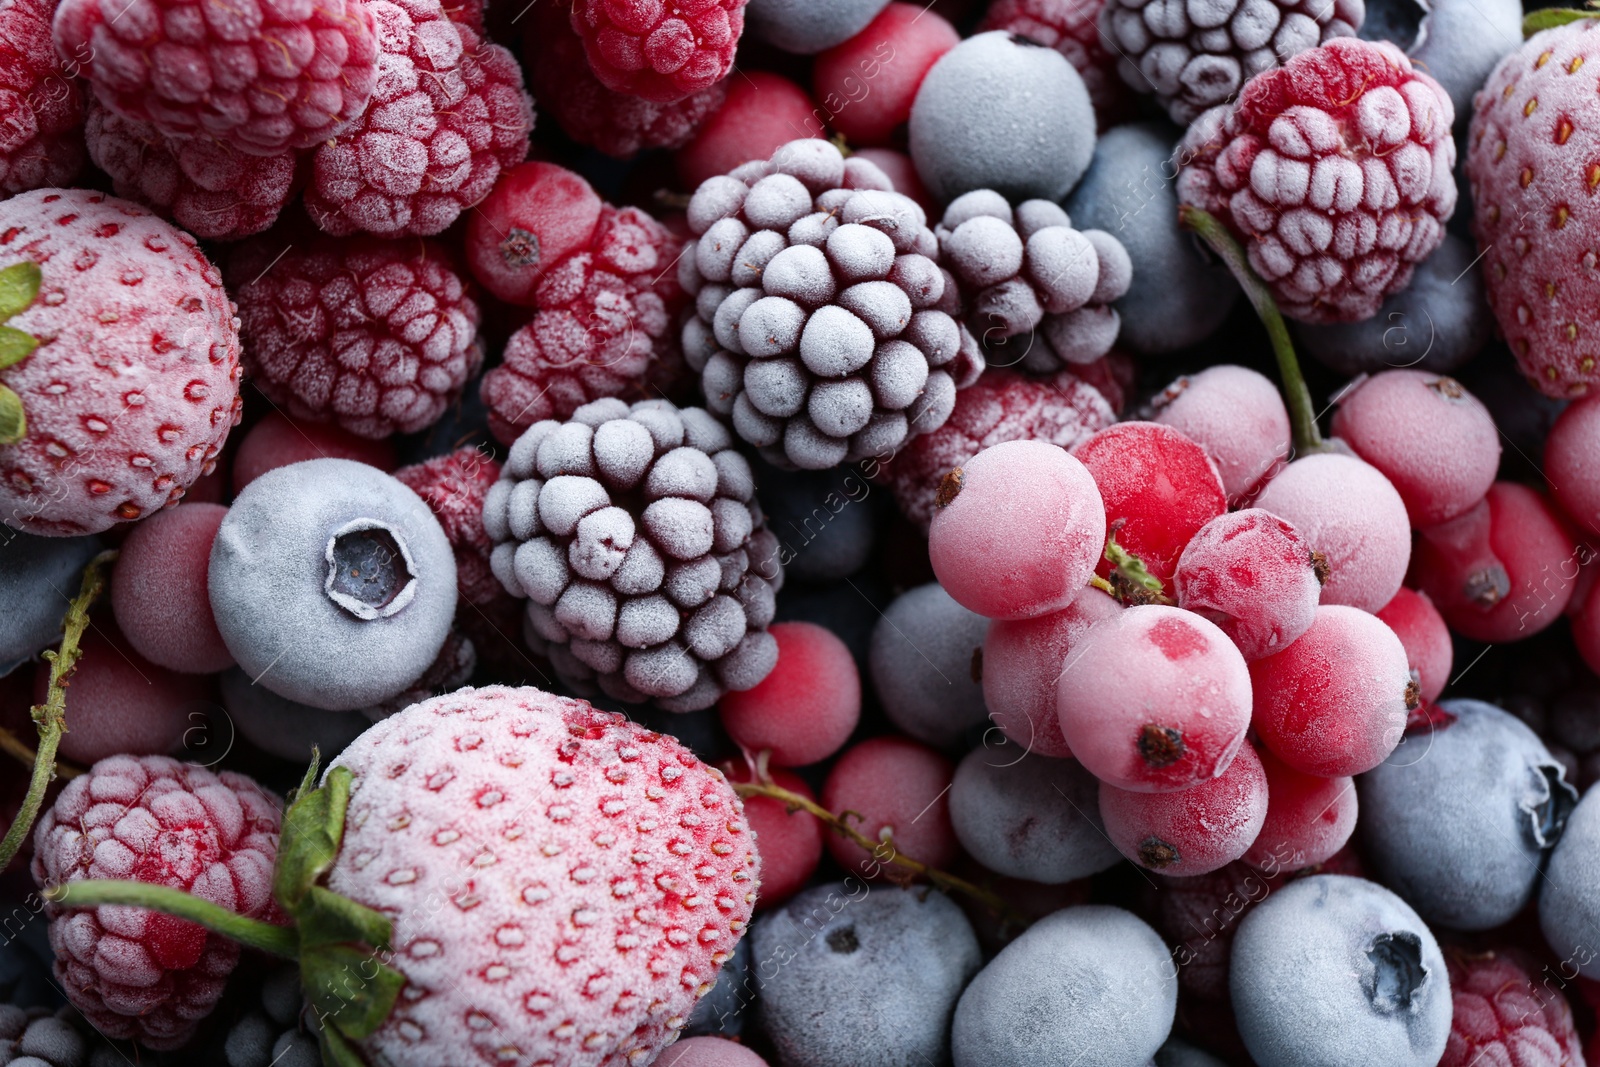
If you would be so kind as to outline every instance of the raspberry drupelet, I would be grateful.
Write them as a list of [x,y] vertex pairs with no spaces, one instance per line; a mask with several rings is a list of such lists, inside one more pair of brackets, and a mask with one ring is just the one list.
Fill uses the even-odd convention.
[[84,120],[84,90],[74,76],[76,69],[55,57],[51,37],[52,4],[47,0],[8,0],[0,5],[0,114],[5,116],[0,125],[0,193],[11,195],[37,188],[70,186],[83,166],[84,150],[79,132]]
[[582,39],[594,75],[609,89],[660,103],[670,103],[704,90],[723,78],[732,68],[735,50],[744,27],[745,0],[571,0],[571,26]]

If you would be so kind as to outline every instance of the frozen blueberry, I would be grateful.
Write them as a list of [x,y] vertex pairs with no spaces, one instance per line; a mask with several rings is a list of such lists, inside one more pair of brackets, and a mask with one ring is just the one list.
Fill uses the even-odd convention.
[[1076,227],[1107,231],[1122,244],[1132,264],[1132,280],[1126,293],[1113,304],[1121,317],[1119,344],[1141,353],[1164,354],[1193,344],[1213,334],[1228,316],[1239,290],[1226,268],[1202,255],[1194,237],[1178,228],[1178,206],[1171,160],[1178,134],[1169,124],[1151,122],[1114,127],[1098,139],[1092,164],[1065,206]]
[[1377,877],[1405,898],[1429,923],[1450,929],[1485,930],[1508,921],[1529,902],[1537,886],[1543,853],[1554,844],[1577,797],[1562,768],[1536,734],[1517,718],[1493,705],[1473,700],[1450,700],[1440,705],[1458,718],[1447,727],[1409,737],[1384,762],[1358,779],[1361,833]]
[[890,721],[913,738],[936,747],[952,747],[988,716],[981,688],[982,648],[989,621],[961,606],[936,582],[914,588],[896,598],[875,624],[868,660],[874,688]]
[[1472,116],[1472,98],[1501,58],[1521,45],[1523,9],[1516,0],[1373,0],[1366,0],[1364,17],[1358,36],[1368,40],[1388,40],[1404,50],[1420,68],[1427,71],[1445,90],[1454,105],[1458,129],[1464,129]]
[[962,990],[982,963],[978,940],[960,907],[940,893],[921,888],[872,887],[853,879],[844,883],[818,886],[797,895],[776,911],[759,918],[753,927],[753,965],[760,986],[759,1017],[783,1067],[920,1067],[949,1062],[950,1019]]
[[1447,233],[1439,247],[1416,268],[1410,286],[1386,299],[1377,316],[1359,322],[1322,325],[1295,324],[1296,337],[1307,352],[1331,369],[1351,376],[1391,368],[1415,368],[1442,373],[1456,369],[1479,353],[1492,333],[1493,322],[1476,256],[1468,241]]
[[[854,468],[839,468],[822,471],[785,471],[759,460],[753,464],[769,531],[777,538],[779,554],[786,576],[800,581],[821,583],[837,581],[857,572],[865,564],[874,544],[875,506],[869,502],[873,487]],[[768,360],[753,363],[752,368],[767,368],[780,361]]]
[[750,977],[750,939],[742,938],[736,945],[732,955],[722,966],[711,991],[696,1002],[684,1032],[686,1036],[707,1035],[737,1037],[743,1030],[743,1014],[754,998],[754,985]]
[[1445,963],[1432,933],[1415,912],[1396,895],[1374,882],[1341,875],[1318,875],[1292,882],[1270,894],[1242,919],[1231,950],[1230,987],[1239,1033],[1255,1062],[1276,1067],[1436,1067],[1451,1030],[1452,1003]]
[[216,535],[209,568],[209,594],[219,630],[241,669],[257,684],[298,703],[340,712],[377,704],[399,694],[433,664],[448,635],[457,600],[455,559],[450,543],[428,505],[398,480],[368,465],[341,459],[315,459],[275,469],[254,480],[238,495]]
[[1017,202],[1037,197],[1057,202],[1069,192],[1089,166],[1095,143],[1095,116],[1081,77],[1061,53],[1020,36],[996,31],[969,37],[939,59],[923,79],[912,107],[909,128],[911,155],[924,185],[935,198],[945,202],[971,190],[992,189]]
[[7,605],[0,628],[0,675],[6,675],[60,638],[62,620],[70,599],[78,593],[79,572],[102,547],[96,536],[66,538],[37,536],[5,528],[5,538],[0,541],[0,601]]
[[1116,907],[1091,905],[1061,909],[1035,923],[995,957],[967,987],[957,1008],[952,1031],[953,1067],[1036,1067],[1040,1064],[1094,1064],[1098,1067],[1145,1067],[1169,1034],[1177,1007],[1177,970],[1166,945],[1151,927],[1128,911]]
[[272,755],[303,765],[310,761],[312,746],[316,746],[324,763],[330,760],[372,724],[367,717],[355,711],[331,711],[292,701],[252,681],[241,669],[233,668],[219,676],[219,686],[222,703],[234,728],[253,745]]
[[997,730],[991,735],[1000,741],[972,750],[959,764],[949,795],[949,811],[956,835],[967,852],[980,863],[999,874],[1047,884],[1058,884],[1092,875],[1113,866],[1121,857],[1107,836],[1099,816],[1098,781],[1075,760],[1055,759],[1029,753],[1022,746],[1004,741]]
[[744,11],[747,28],[752,36],[789,53],[809,55],[826,50],[855,36],[868,25],[887,4],[889,0],[750,0]]
[[1589,979],[1600,979],[1600,790],[1590,789],[1570,815],[1561,838],[1552,852],[1540,889],[1539,910],[1540,924],[1546,940],[1555,953]]
[[1226,1067],[1223,1061],[1200,1048],[1178,1038],[1170,1038],[1155,1055],[1152,1067]]

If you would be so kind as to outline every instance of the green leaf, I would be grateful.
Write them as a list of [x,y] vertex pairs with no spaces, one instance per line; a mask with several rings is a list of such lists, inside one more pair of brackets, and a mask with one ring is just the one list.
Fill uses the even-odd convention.
[[1600,12],[1556,8],[1533,11],[1525,16],[1522,26],[1522,31],[1525,38],[1530,37],[1541,31],[1569,24],[1580,20],[1600,18]]
[[329,945],[303,951],[301,957],[301,978],[307,997],[317,1010],[324,1030],[331,1026],[350,1039],[359,1041],[375,1032],[389,1016],[405,982],[404,975],[382,962],[375,950],[345,945]]
[[330,771],[325,785],[296,799],[285,815],[280,838],[279,859],[274,881],[274,894],[287,911],[296,914],[310,889],[331,867],[337,856],[341,842],[352,777],[349,769],[340,767]]
[[322,1054],[322,1060],[325,1067],[366,1067],[360,1057],[345,1039],[333,1027],[323,1026],[317,1031]]
[[22,261],[0,270],[0,320],[8,319],[29,307],[38,295],[43,275],[38,264],[31,261]]
[[23,331],[7,326],[0,325],[0,369],[4,369],[21,362],[31,355],[38,346],[37,339]]
[[298,799],[307,795],[315,788],[320,762],[320,750],[314,743],[312,749],[312,757],[299,786],[289,794],[288,799],[291,804]]
[[0,445],[10,445],[21,441],[26,434],[26,421],[20,397],[10,388],[0,385]]
[[382,950],[388,950],[393,932],[393,924],[388,917],[351,899],[318,886],[311,886],[297,911],[297,926],[302,948],[356,942],[370,945]]

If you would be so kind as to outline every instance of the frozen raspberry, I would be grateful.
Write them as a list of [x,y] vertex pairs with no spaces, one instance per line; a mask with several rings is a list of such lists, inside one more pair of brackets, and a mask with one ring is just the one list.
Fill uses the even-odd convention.
[[267,156],[246,154],[233,148],[230,142],[212,138],[168,138],[151,124],[123,117],[96,102],[91,102],[84,134],[95,165],[112,177],[117,194],[151,207],[199,238],[231,240],[255,234],[270,227],[295,193],[298,154],[288,150]]
[[807,622],[775,623],[769,631],[777,643],[777,664],[762,682],[746,691],[726,694],[720,702],[721,721],[734,743],[753,756],[767,750],[774,764],[789,767],[812,765],[833,755],[842,748],[859,723],[861,708],[861,683],[856,663],[845,643],[829,629]]
[[[277,913],[270,894],[280,825],[280,802],[250,779],[228,770],[219,774],[163,756],[113,756],[69,783],[35,828],[32,874],[40,888],[86,879],[128,879],[182,890],[247,917],[272,919]],[[51,905],[49,933],[60,987],[97,1030],[114,1038],[134,1038],[154,1049],[180,1048],[221,997],[226,979],[239,960],[239,945],[190,922],[138,909],[111,906],[63,912]]]
[[197,479],[211,472],[229,431],[240,417],[238,324],[218,273],[190,236],[132,203],[87,190],[37,190],[0,202],[0,268],[30,259],[41,267],[42,284],[34,303],[5,324],[40,341],[34,353],[0,373],[0,380],[21,399],[28,434],[16,444],[0,447],[0,504],[6,523],[36,533],[67,535],[97,532],[177,502]]
[[468,688],[415,705],[367,730],[335,762],[355,774],[343,841],[328,887],[394,918],[393,962],[408,982],[387,1021],[359,1045],[368,1063],[436,1064],[504,1061],[508,1052],[524,1063],[646,1064],[685,1025],[695,1001],[708,991],[749,923],[760,867],[740,802],[724,778],[675,741],[578,701],[528,688]]
[[1173,580],[1179,606],[1211,619],[1233,640],[1247,660],[1258,659],[1289,646],[1312,625],[1320,597],[1319,559],[1290,523],[1260,508],[1221,514],[1202,527],[1184,547]]
[[[508,444],[538,420],[568,418],[580,405],[606,397],[674,394],[688,375],[677,344],[675,321],[686,301],[672,265],[680,243],[665,227],[640,209],[605,206],[578,175],[546,163],[528,163],[513,169],[468,223],[467,254],[475,274],[497,297],[535,308],[533,319],[511,335],[500,364],[485,374],[480,386],[494,436]],[[515,201],[503,206],[503,193]]]
[[352,0],[317,0],[291,5],[242,5],[201,9],[187,3],[162,0],[131,6],[106,0],[64,0],[56,10],[53,32],[56,53],[86,76],[100,102],[125,117],[151,123],[169,137],[223,140],[250,154],[273,155],[288,149],[306,149],[345,130],[370,104],[377,75],[379,43],[370,4]]
[[1103,782],[1099,786],[1099,811],[1111,842],[1126,858],[1144,868],[1179,878],[1209,873],[1240,859],[1254,843],[1263,826],[1268,811],[1268,780],[1253,746],[1245,743],[1230,764],[1217,776],[1178,792],[1151,793],[1122,790]]
[[1005,369],[991,369],[969,388],[958,392],[950,418],[939,429],[915,438],[880,467],[881,479],[887,482],[903,515],[926,531],[932,520],[942,481],[949,472],[963,465],[983,450],[1004,441],[1038,440],[1069,449],[1115,422],[1115,416],[1100,393],[1066,370],[1044,379],[1029,378]]
[[744,27],[745,0],[572,0],[571,25],[583,41],[589,64],[598,80],[609,89],[663,104],[696,94],[721,80],[732,69],[735,51]]
[[1600,113],[1594,80],[1600,37],[1591,21],[1583,19],[1538,33],[1500,61],[1475,98],[1466,167],[1474,202],[1473,224],[1481,251],[1489,303],[1523,373],[1543,394],[1563,398],[1585,394],[1600,378],[1590,339],[1600,324],[1594,313],[1600,294],[1584,236],[1597,224],[1591,199],[1600,171],[1582,132],[1592,127]]
[[1226,103],[1252,78],[1288,62],[1291,57],[1336,38],[1353,36],[1364,20],[1364,0],[1335,0],[1331,3],[1290,0],[1215,0],[1186,4],[1142,4],[1134,0],[1106,0],[1099,16],[1099,29],[1110,49],[1122,57],[1116,66],[1123,81],[1136,92],[1154,94],[1176,123],[1186,126],[1208,108]]
[[813,65],[812,88],[831,128],[851,142],[867,145],[885,145],[908,120],[913,100],[925,74],[939,58],[959,43],[960,35],[944,17],[920,4],[893,2],[884,7],[868,25],[847,40],[818,54]]
[[494,545],[483,524],[483,502],[488,492],[501,476],[501,465],[484,450],[464,445],[457,451],[394,471],[394,477],[419,495],[438,519],[455,552],[458,590],[465,602],[480,606],[492,603],[507,596],[488,563]]
[[51,39],[53,4],[46,0],[8,0],[0,5],[0,116],[0,192],[9,195],[37,188],[71,186],[85,159],[79,132],[84,116],[84,94],[71,69],[56,58]]
[[445,245],[430,241],[389,241],[368,237],[342,239],[309,234],[286,248],[287,234],[262,235],[238,249],[228,261],[228,274],[238,306],[248,374],[261,392],[295,418],[330,422],[367,439],[420,430],[437,421],[483,362],[478,336],[479,311],[473,290]]
[[573,30],[566,5],[558,3],[536,4],[530,13],[523,48],[529,85],[541,110],[554,119],[568,136],[613,157],[628,158],[647,148],[678,149],[688,142],[707,119],[722,106],[728,94],[727,81],[718,81],[680,100],[661,103],[607,88],[591,70],[581,40]]
[[712,177],[720,176],[753,159],[763,159],[798,135],[822,138],[824,132],[815,107],[805,90],[791,80],[769,71],[750,70],[728,80],[726,103],[702,125],[691,141],[676,153],[675,165],[683,187],[693,189]]
[[769,674],[777,659],[777,643],[767,631],[782,578],[776,539],[767,529],[754,495],[754,475],[723,426],[701,408],[676,408],[666,401],[642,401],[631,407],[613,397],[583,406],[566,422],[536,422],[513,443],[500,480],[490,490],[484,505],[484,526],[496,544],[491,559],[495,574],[511,595],[527,598],[525,634],[534,651],[548,655],[566,683],[628,702],[654,701],[668,710],[700,710],[716,702],[726,690],[749,690]]
[[1111,303],[1126,293],[1132,278],[1132,263],[1120,242],[1106,231],[1074,231],[1066,212],[1049,200],[1025,200],[1014,210],[1000,193],[986,189],[966,193],[950,202],[936,231],[943,265],[954,277],[965,320],[995,366],[1019,366],[1039,374],[1096,360],[1108,353],[1120,330],[1120,317]]
[[1101,127],[1107,128],[1132,111],[1131,94],[1115,73],[1117,57],[1101,36],[1097,24],[1105,0],[995,0],[989,6],[977,31],[1003,30],[1053,48],[1067,58],[1084,82]]
[[1453,1007],[1450,1036],[1438,1067],[1471,1067],[1475,1065],[1503,1064],[1509,1067],[1553,1067],[1584,1062],[1581,1041],[1563,988],[1568,978],[1516,951],[1489,951],[1475,954],[1453,946],[1444,952]]
[[490,192],[502,170],[525,159],[534,116],[517,61],[504,47],[482,40],[472,28],[450,22],[437,0],[366,0],[376,25],[379,46],[378,77],[369,109],[338,136],[317,147],[304,203],[308,214],[324,232],[342,237],[361,231],[389,237],[438,234]]
[[934,258],[939,250],[919,205],[891,189],[886,175],[862,159],[845,160],[834,145],[815,139],[786,143],[768,161],[748,164],[702,184],[689,204],[688,223],[697,239],[679,261],[680,283],[695,296],[697,315],[683,325],[684,358],[700,375],[708,409],[729,418],[737,434],[779,467],[824,469],[873,456],[886,459],[909,437],[935,430],[947,420],[958,392],[981,374],[984,359],[971,335],[938,306],[947,282]]
[[1453,106],[1438,84],[1389,43],[1337,38],[1250,79],[1234,104],[1200,115],[1179,145],[1178,199],[1213,214],[1247,248],[1250,265],[1266,281],[1285,315],[1314,324],[1372,318],[1386,297],[1407,287],[1414,267],[1438,246],[1456,203]]

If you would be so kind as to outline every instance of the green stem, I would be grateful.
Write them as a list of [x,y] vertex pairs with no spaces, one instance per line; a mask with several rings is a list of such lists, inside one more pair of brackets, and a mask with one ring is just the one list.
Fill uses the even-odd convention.
[[95,557],[84,570],[78,595],[70,603],[63,622],[63,636],[59,652],[47,651],[43,654],[50,664],[49,684],[45,701],[30,710],[39,732],[39,743],[34,759],[28,790],[17,816],[0,843],[0,870],[4,870],[16,855],[40,812],[47,789],[55,773],[55,757],[62,733],[66,731],[65,712],[65,695],[67,679],[81,655],[80,642],[89,621],[88,610],[105,586],[105,568],[118,556],[114,549]]
[[293,927],[283,927],[244,917],[218,905],[173,888],[132,881],[87,879],[64,884],[45,889],[42,895],[49,901],[69,907],[88,907],[111,905],[139,907],[192,921],[211,931],[247,946],[290,959],[297,959],[299,948],[297,932]]
[[1266,330],[1274,351],[1291,420],[1294,448],[1297,456],[1325,450],[1308,387],[1302,374],[1285,321],[1266,285],[1250,267],[1243,248],[1218,220],[1208,212],[1188,205],[1181,205],[1179,211],[1180,225],[1194,232],[1222,259],[1241,286]]

